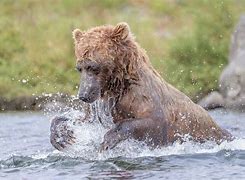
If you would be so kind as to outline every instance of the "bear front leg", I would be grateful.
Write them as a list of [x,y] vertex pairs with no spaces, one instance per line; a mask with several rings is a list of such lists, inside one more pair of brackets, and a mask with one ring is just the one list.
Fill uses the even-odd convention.
[[132,128],[128,126],[125,125],[125,123],[118,123],[115,128],[112,129],[107,132],[104,136],[104,140],[102,144],[101,143],[100,151],[111,149],[115,147],[118,143],[129,138],[132,133]]
[[154,120],[149,118],[143,119],[144,118],[140,119],[131,119],[123,120],[123,121],[116,124],[116,127],[110,130],[105,134],[103,143],[101,145],[100,151],[106,150],[114,148],[117,144],[124,140],[128,138],[133,138],[137,140],[143,141],[148,145],[153,147],[157,147],[157,146],[166,144],[167,142],[167,134],[166,123],[163,121]]
[[75,143],[75,139],[73,131],[70,129],[68,123],[69,119],[61,116],[62,117],[56,117],[52,120],[50,130],[50,141],[53,146],[57,149],[61,151],[68,146],[73,144]]

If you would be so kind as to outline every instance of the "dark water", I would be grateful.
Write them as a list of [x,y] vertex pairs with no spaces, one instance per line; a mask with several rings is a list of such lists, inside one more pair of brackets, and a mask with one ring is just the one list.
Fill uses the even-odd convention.
[[141,143],[130,140],[121,144],[114,150],[102,153],[97,152],[97,148],[102,139],[105,130],[98,126],[85,125],[80,127],[79,133],[81,137],[80,144],[65,153],[61,153],[53,149],[49,142],[49,118],[40,113],[27,112],[23,113],[4,113],[0,114],[0,140],[1,144],[0,153],[0,179],[95,179],[109,179],[113,178],[118,179],[208,179],[245,179],[245,114],[219,111],[209,112],[220,125],[233,133],[238,138],[230,143],[225,142],[220,145],[216,145],[211,142],[203,144],[188,142],[181,145],[176,143],[172,146],[154,150],[149,149]]

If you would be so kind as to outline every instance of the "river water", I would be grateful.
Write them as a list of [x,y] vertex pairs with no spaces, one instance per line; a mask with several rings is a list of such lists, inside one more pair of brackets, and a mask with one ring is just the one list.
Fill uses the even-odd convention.
[[0,113],[0,179],[66,179],[148,179],[200,179],[245,179],[245,114],[233,112],[227,112],[223,110],[218,110],[209,112],[219,125],[229,130],[237,138],[231,142],[225,142],[219,145],[210,142],[203,144],[188,142],[181,144],[176,143],[171,146],[153,150],[150,149],[142,143],[132,140],[128,140],[120,144],[115,149],[100,153],[97,151],[106,130],[101,126],[97,124],[84,124],[79,127],[77,132],[79,136],[77,145],[62,153],[55,150],[49,142],[49,136],[50,116],[43,113],[34,112]]

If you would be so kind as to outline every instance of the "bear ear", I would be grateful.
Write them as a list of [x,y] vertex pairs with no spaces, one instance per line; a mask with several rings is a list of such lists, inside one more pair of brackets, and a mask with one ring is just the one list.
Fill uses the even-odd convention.
[[77,29],[73,30],[72,34],[73,36],[74,41],[75,39],[75,42],[79,42],[84,33],[84,31],[83,33],[80,29]]
[[120,40],[126,40],[130,35],[130,30],[129,26],[126,22],[123,22],[119,23],[114,27],[112,35],[113,38],[116,38]]

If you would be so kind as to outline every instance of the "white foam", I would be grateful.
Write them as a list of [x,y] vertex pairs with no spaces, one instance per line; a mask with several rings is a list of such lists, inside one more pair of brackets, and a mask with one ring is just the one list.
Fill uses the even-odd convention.
[[[98,120],[93,120],[79,124],[74,125],[72,122],[70,125],[73,129],[76,139],[76,143],[65,150],[64,154],[73,157],[81,157],[90,160],[103,160],[120,156],[132,158],[148,156],[162,156],[177,155],[186,154],[209,153],[214,153],[218,152],[222,150],[245,150],[245,138],[237,138],[230,142],[225,141],[219,145],[214,142],[207,142],[202,144],[190,141],[185,142],[181,144],[177,142],[172,145],[165,147],[158,148],[153,150],[147,146],[142,142],[130,139],[124,141],[120,143],[114,148],[111,150],[99,152],[100,144],[102,143],[104,134],[113,126],[104,126],[103,124],[107,122],[111,122],[111,117],[106,115],[99,115],[103,117],[104,123],[100,123]],[[79,116],[83,116],[86,115],[82,112],[70,109],[69,112],[64,113],[63,116],[66,116],[71,119],[75,119]]]

